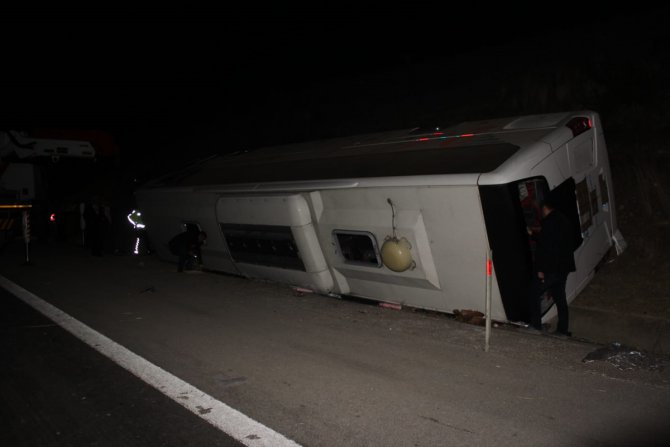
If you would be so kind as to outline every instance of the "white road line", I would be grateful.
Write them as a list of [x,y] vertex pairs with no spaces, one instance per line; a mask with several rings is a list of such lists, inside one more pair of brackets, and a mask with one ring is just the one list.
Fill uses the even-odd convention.
[[8,291],[92,347],[190,411],[246,446],[253,447],[269,446],[278,447],[301,447],[297,443],[278,433],[218,400],[134,353],[55,307],[29,291],[0,275],[0,286]]

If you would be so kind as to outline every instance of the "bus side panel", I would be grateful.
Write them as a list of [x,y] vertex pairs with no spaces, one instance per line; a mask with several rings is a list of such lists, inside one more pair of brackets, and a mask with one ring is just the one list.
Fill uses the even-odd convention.
[[[327,260],[340,284],[352,295],[452,313],[455,309],[484,310],[485,300],[487,240],[477,185],[464,186],[357,188],[353,189],[321,191],[316,225],[320,242]],[[409,240],[416,267],[403,272],[394,272],[382,265],[358,265],[348,262],[338,250],[336,235],[338,231],[366,232],[375,238],[378,246],[382,247],[386,238],[393,234],[393,221],[392,210],[387,199],[391,199],[396,209],[395,223],[397,235]],[[498,288],[494,287],[493,315],[495,319],[506,320],[498,295]]]

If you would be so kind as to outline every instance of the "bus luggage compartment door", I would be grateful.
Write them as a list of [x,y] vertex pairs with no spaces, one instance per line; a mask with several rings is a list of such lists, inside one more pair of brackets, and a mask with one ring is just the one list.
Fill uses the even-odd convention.
[[240,196],[218,198],[216,209],[217,219],[233,260],[241,273],[247,276],[277,281],[309,288],[322,293],[332,292],[333,280],[314,229],[308,202],[299,194],[288,195]]

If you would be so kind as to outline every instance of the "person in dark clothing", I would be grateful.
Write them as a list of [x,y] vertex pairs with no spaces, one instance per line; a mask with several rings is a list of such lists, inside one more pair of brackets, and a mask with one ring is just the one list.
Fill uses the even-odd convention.
[[92,254],[99,257],[103,255],[103,250],[105,234],[109,223],[104,213],[103,207],[99,205],[95,206],[90,204],[86,204],[83,216],[86,224],[86,231],[88,244]]
[[573,246],[573,225],[561,212],[557,210],[550,197],[544,201],[542,208],[543,217],[539,234],[535,236],[536,243],[535,262],[535,268],[536,272],[531,283],[529,296],[531,324],[535,329],[542,330],[541,315],[541,299],[544,293],[548,291],[551,295],[558,311],[558,324],[556,332],[560,334],[570,336],[569,327],[569,315],[565,289],[567,278],[570,272],[576,271]]
[[178,257],[178,272],[183,272],[187,265],[188,261],[196,258],[200,261],[200,247],[208,237],[204,231],[196,232],[187,231],[178,234],[171,239],[168,245],[172,254]]

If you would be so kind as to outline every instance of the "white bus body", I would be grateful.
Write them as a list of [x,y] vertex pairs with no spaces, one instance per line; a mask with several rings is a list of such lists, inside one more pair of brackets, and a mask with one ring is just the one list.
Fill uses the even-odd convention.
[[[566,291],[570,302],[590,281],[598,264],[614,246],[619,254],[626,246],[617,228],[611,174],[599,115],[592,110],[465,123],[445,129],[416,129],[298,144],[227,155],[198,164],[156,181],[136,193],[151,240],[161,259],[174,259],[167,248],[168,239],[188,226],[206,231],[209,237],[201,253],[206,269],[287,283],[325,294],[348,295],[450,313],[457,309],[485,310],[486,254],[492,249],[494,270],[492,316],[497,321],[527,321],[527,288],[531,277],[533,245],[525,230],[539,222],[539,203],[550,190],[562,210],[574,223],[576,272],[569,275]],[[407,242],[412,265],[404,271],[393,271],[380,252],[384,243],[394,236]],[[555,312],[547,300],[544,320]]]

